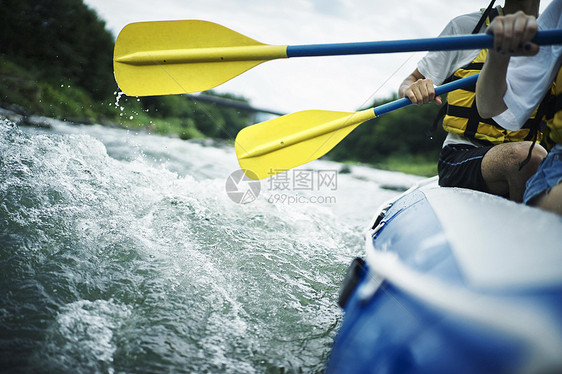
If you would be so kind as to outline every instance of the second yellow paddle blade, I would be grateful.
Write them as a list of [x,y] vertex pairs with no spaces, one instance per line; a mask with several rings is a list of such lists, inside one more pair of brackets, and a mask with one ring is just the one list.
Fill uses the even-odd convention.
[[375,117],[372,108],[356,113],[316,110],[304,111],[291,114],[245,128],[238,133],[235,143],[235,149],[241,169],[251,170],[255,175],[247,174],[252,178],[262,179],[309,162],[319,158],[328,152],[362,122]]
[[116,81],[123,92],[130,96],[141,96],[179,94],[204,91],[219,85],[263,62],[276,58],[286,58],[286,46],[274,46],[263,44],[220,25],[205,21],[190,20],[186,21],[164,21],[132,23],[124,27],[116,41],[114,51],[114,70]]

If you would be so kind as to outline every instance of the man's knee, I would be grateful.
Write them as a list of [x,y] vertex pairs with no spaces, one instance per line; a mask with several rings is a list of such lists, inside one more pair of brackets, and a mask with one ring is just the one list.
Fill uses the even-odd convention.
[[503,143],[492,147],[488,153],[486,153],[482,162],[482,174],[490,192],[500,195],[509,195],[510,199],[517,201],[521,201],[525,190],[525,183],[538,169],[539,165],[547,154],[546,150],[538,144],[535,144],[531,152],[531,156],[524,166],[520,168],[521,163],[527,159],[532,143],[528,141],[523,142]]
[[[532,150],[531,155],[527,163],[521,168],[522,170],[526,168],[529,173],[534,174],[537,170],[540,164],[547,156],[547,152],[544,147],[539,144],[535,144]],[[523,149],[524,154],[519,156],[520,162],[527,159],[529,152],[530,142],[523,142],[522,145],[524,146]],[[528,143],[528,145],[524,144],[523,143]]]
[[[501,158],[509,173],[513,171],[521,171],[527,176],[534,174],[542,161],[547,155],[547,151],[539,144],[532,145],[532,142],[528,141],[521,141],[523,142],[505,143],[495,147],[502,147],[500,152],[497,152],[496,157]],[[529,152],[531,153],[529,158]],[[531,146],[533,147],[531,151]]]

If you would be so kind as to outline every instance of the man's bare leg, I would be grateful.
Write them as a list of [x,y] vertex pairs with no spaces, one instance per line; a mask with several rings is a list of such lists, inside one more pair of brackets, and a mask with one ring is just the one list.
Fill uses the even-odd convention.
[[562,216],[562,182],[552,188],[548,193],[541,195],[534,200],[531,205],[533,205],[542,209],[556,213]]
[[510,199],[518,202],[522,202],[527,180],[537,171],[538,167],[547,154],[546,150],[538,144],[535,144],[530,161],[519,171],[519,165],[527,156],[532,142],[526,141],[523,142],[516,142],[499,144],[493,147],[487,152],[482,161],[482,174],[490,193],[503,196],[508,195]]

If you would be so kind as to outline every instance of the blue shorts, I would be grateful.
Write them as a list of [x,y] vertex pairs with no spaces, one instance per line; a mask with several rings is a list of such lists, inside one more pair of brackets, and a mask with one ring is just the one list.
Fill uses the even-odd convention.
[[562,182],[562,145],[559,144],[553,148],[540,165],[536,173],[527,181],[525,194],[522,201],[526,204],[532,203],[535,198],[542,194],[549,192],[553,187]]

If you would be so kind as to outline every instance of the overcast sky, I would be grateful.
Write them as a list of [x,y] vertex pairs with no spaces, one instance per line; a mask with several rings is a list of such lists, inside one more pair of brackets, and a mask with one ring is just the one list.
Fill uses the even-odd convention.
[[[263,43],[278,45],[290,45],[390,40],[436,37],[449,20],[457,15],[470,12],[488,6],[489,0],[403,0],[399,1],[367,0],[161,0],[157,1],[139,0],[85,0],[86,4],[97,11],[115,37],[127,23],[144,21],[192,19],[211,21],[220,24]],[[244,96],[255,106],[287,113],[310,109],[353,111],[372,102],[374,98],[387,98],[395,92],[403,79],[416,68],[416,63],[425,53],[395,53],[395,54],[330,57],[297,58],[269,61],[254,68],[215,89],[219,92],[228,92]],[[542,0],[541,11],[551,0]],[[503,0],[498,0],[495,5],[503,5]]]

